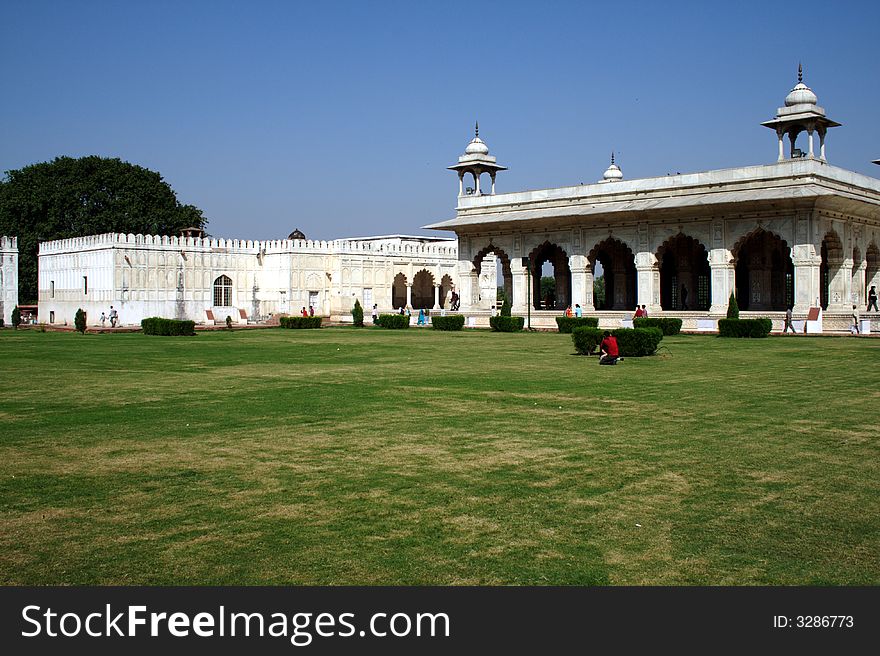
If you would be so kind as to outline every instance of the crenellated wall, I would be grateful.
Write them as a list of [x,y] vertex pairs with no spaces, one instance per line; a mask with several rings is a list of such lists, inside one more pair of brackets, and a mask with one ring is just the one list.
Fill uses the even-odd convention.
[[[236,323],[266,320],[271,314],[296,314],[312,305],[317,315],[349,319],[354,300],[359,299],[369,315],[373,302],[386,312],[392,309],[394,277],[401,273],[410,283],[423,268],[438,290],[438,300],[441,280],[448,286],[453,280],[458,257],[456,241],[413,237],[387,237],[331,240],[248,240],[123,234],[112,233],[40,243],[39,255],[39,306],[41,322],[71,324],[77,308],[85,309],[89,325],[99,325],[101,313],[109,314],[111,305],[117,310],[122,325],[136,324],[148,315],[208,321],[208,309],[218,323],[228,316]],[[232,283],[227,296],[214,284],[224,276]]]

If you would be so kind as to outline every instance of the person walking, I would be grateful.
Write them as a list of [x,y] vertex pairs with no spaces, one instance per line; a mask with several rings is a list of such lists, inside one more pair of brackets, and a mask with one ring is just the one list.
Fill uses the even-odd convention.
[[372,319],[374,326],[377,322],[378,318],[378,309],[377,304],[374,304],[372,310]]
[[105,327],[105,323],[107,318],[105,313],[103,312],[102,311],[100,318],[101,324],[103,329]]
[[851,333],[856,335],[860,335],[860,318],[858,309],[856,305],[852,305],[852,314],[853,324],[851,328]]
[[791,328],[791,332],[796,334],[795,330],[792,323],[792,308],[788,307],[786,311],[784,323],[784,327],[783,334],[787,332],[789,328]]
[[118,312],[111,304],[110,308],[109,319],[110,319],[111,327],[116,328],[118,321]]
[[876,287],[872,285],[869,291],[868,295],[868,299],[867,312],[871,311],[872,305],[876,313],[878,310],[878,304],[877,306],[878,297]]

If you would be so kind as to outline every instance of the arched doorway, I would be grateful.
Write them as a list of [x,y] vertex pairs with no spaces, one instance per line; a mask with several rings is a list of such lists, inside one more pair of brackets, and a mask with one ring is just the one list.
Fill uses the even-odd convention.
[[821,247],[820,282],[820,303],[823,310],[827,310],[830,303],[839,304],[846,301],[842,296],[840,276],[842,272],[843,254],[843,247],[840,239],[836,232],[831,230],[824,236]]
[[873,241],[868,247],[866,251],[865,291],[867,300],[867,293],[873,285],[880,295],[880,266],[880,249]]
[[439,301],[441,308],[449,309],[451,305],[451,293],[454,287],[451,277],[447,274],[441,278],[440,289],[440,296]]
[[[480,281],[480,295],[481,307],[488,309],[495,306],[496,302],[503,301],[499,297],[503,295],[513,304],[513,284],[510,259],[506,252],[494,245],[490,244],[478,252],[473,261],[474,267]],[[483,284],[484,280],[496,282],[488,287]]]
[[533,305],[535,309],[555,310],[564,309],[571,303],[572,289],[571,273],[567,254],[557,245],[549,242],[545,242],[530,252],[530,258],[532,274],[532,289]]
[[406,291],[407,277],[402,273],[398,273],[393,280],[392,289],[392,306],[396,309],[406,306]]
[[433,307],[434,301],[434,277],[429,271],[422,269],[415,274],[413,282],[411,300],[413,309],[429,309]]
[[[588,257],[595,276],[599,276],[604,283],[604,302],[596,302],[596,310],[630,310],[634,308],[636,303],[636,272],[633,253],[624,243],[617,239],[609,237],[598,244],[593,248]],[[601,276],[596,270],[601,267]]]
[[789,247],[785,241],[778,236],[766,230],[760,229],[743,238],[734,248],[733,253],[735,263],[736,297],[739,308],[743,310],[771,310],[782,311],[794,305],[794,269]]
[[665,242],[656,253],[660,268],[660,291],[661,309],[666,310],[708,310],[712,302],[710,281],[711,273],[706,249],[698,240],[680,233]]

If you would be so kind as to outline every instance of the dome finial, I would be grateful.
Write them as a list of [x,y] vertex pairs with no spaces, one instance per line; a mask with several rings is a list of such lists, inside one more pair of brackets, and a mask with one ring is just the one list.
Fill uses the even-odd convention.
[[802,84],[803,78],[803,74],[802,65],[799,61],[798,72],[798,82]]
[[479,126],[478,121],[476,121],[475,126],[475,137],[478,137],[479,135]]
[[611,163],[612,165],[615,164],[615,158],[613,150],[611,153]]

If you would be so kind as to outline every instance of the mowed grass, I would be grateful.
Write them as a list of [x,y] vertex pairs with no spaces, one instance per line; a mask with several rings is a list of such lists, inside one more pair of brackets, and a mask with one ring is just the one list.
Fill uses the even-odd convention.
[[691,336],[665,338],[661,355],[599,368],[594,358],[576,357],[569,335],[333,329],[211,332],[190,338],[0,332],[0,584],[880,584],[880,339],[792,337],[750,341]]

